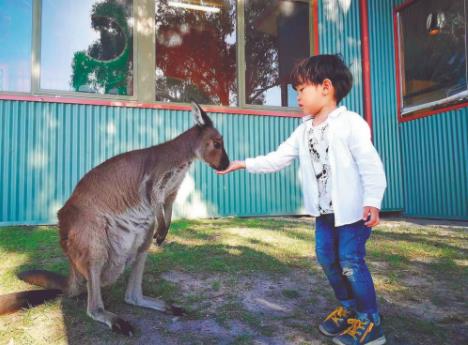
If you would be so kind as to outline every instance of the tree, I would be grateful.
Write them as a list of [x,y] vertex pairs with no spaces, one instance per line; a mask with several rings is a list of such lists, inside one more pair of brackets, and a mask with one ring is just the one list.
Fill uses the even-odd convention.
[[127,20],[129,16],[128,10],[130,6],[121,1],[113,0],[108,0],[94,4],[91,11],[91,24],[93,29],[100,32],[100,39],[92,43],[89,47],[87,51],[79,51],[74,53],[72,64],[72,70],[71,83],[75,91],[82,91],[109,94],[129,95],[133,93],[133,80],[132,75],[133,67],[133,43],[132,32],[128,25]]

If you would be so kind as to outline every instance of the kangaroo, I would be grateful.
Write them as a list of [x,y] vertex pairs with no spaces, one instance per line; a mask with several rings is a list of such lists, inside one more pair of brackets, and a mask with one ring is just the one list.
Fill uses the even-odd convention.
[[214,169],[223,170],[229,166],[229,159],[225,151],[222,136],[214,127],[212,121],[197,103],[192,102],[192,109],[195,125],[174,139],[156,146],[124,153],[111,158],[92,169],[80,180],[71,196],[58,212],[58,223],[61,246],[70,263],[70,272],[68,277],[42,270],[26,271],[17,276],[22,280],[42,287],[47,290],[26,291],[0,296],[0,314],[10,313],[27,306],[33,306],[54,298],[61,294],[71,297],[87,292],[87,313],[92,319],[107,324],[113,331],[129,336],[134,333],[133,325],[104,308],[100,287],[115,283],[126,267],[131,266],[131,271],[125,294],[125,303],[180,315],[184,309],[171,305],[167,305],[164,301],[144,296],[142,292],[142,277],[148,249],[154,238],[159,246],[166,237],[171,221],[172,205],[182,181],[194,159],[201,159]]

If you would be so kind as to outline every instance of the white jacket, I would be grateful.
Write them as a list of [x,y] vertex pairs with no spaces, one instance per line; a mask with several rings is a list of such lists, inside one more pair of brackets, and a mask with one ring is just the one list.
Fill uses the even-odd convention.
[[[380,209],[383,196],[386,186],[386,180],[383,165],[378,154],[371,141],[369,125],[358,114],[348,111],[343,105],[330,113],[328,117],[329,127],[328,133],[329,151],[329,159],[331,174],[332,200],[335,217],[335,226],[350,224],[362,219],[363,206],[372,206]],[[277,150],[266,155],[246,159],[246,171],[253,173],[266,173],[278,171],[290,165],[295,158],[299,157],[305,211],[314,216],[319,216],[318,203],[318,187],[308,147],[308,130],[312,125],[311,116],[306,116],[290,137],[279,146]]]

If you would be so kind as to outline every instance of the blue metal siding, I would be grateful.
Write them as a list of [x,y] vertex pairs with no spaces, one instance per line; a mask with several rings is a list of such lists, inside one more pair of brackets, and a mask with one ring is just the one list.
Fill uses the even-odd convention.
[[468,112],[466,108],[455,111],[451,111],[440,115],[427,117],[402,124],[401,129],[405,183],[405,214],[418,217],[433,217],[451,219],[461,219],[468,220]]
[[347,8],[346,2],[339,2],[319,1],[319,54],[341,54],[346,64],[350,67],[354,80],[354,84],[350,93],[342,102],[347,108],[362,115],[363,113],[363,96],[362,79],[361,56],[361,42],[359,1],[350,1]]
[[[191,117],[188,112],[176,111],[16,101],[0,101],[0,223],[55,223],[55,212],[68,197],[83,174],[107,158],[124,151],[149,146],[168,140],[191,126]],[[406,215],[456,219],[468,219],[468,107],[400,124],[397,123],[393,24],[392,9],[403,1],[385,1],[368,1],[369,17],[371,82],[374,142],[384,162],[388,180],[388,187],[383,204],[383,210],[404,210]],[[183,197],[175,212],[179,216],[209,216],[285,214],[299,214],[302,206],[296,165],[276,174],[257,175],[240,172],[221,177],[198,161],[189,172],[188,182],[182,191]],[[352,92],[343,102],[348,108],[363,114],[359,1],[341,2],[319,1],[320,53],[341,53],[353,72],[355,82]],[[212,114],[214,121],[226,139],[226,146],[231,159],[239,159],[272,151],[289,135],[298,124],[298,119],[261,116]]]
[[374,139],[375,144],[378,149],[384,164],[387,175],[388,183],[385,199],[385,209],[402,210],[404,203],[401,150],[396,107],[395,59],[393,39],[393,5],[388,1],[368,1],[371,79],[372,108]]
[[[0,178],[0,223],[54,223],[56,211],[70,195],[79,179],[89,170],[106,159],[119,153],[160,143],[174,137],[192,126],[192,117],[188,111],[161,110],[17,101],[0,101]],[[182,197],[174,211],[178,217],[196,217],[236,215],[242,216],[253,215],[299,214],[301,206],[301,193],[296,174],[298,169],[295,165],[275,174],[261,175],[247,174],[243,171],[221,177],[199,161],[191,168],[186,183],[179,193]],[[268,152],[284,141],[299,123],[297,119],[263,116],[217,114],[209,114],[225,138],[227,151],[231,159],[239,159]]]
[[409,216],[468,220],[468,108],[443,113],[399,124],[397,120],[393,19],[393,8],[405,1],[368,1],[369,11],[369,22],[373,111],[375,141],[384,161],[389,181],[388,192],[385,199],[387,208],[398,208],[404,205],[404,214]]

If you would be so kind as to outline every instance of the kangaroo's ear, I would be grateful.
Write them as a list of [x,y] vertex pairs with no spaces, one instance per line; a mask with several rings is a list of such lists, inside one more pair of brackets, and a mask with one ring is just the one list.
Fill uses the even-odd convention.
[[212,126],[212,122],[211,120],[203,109],[196,102],[192,100],[191,102],[192,106],[192,114],[194,118],[195,124],[201,127],[204,126]]

